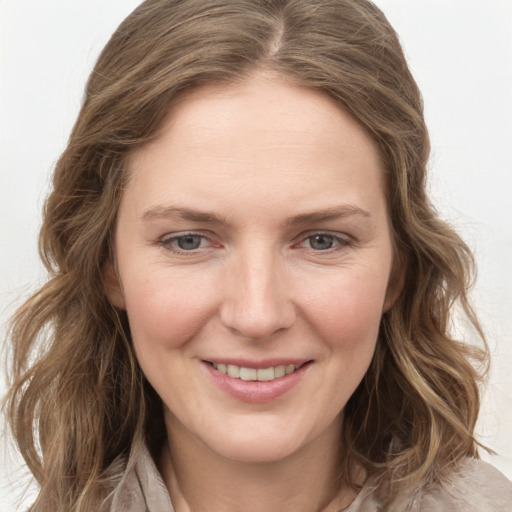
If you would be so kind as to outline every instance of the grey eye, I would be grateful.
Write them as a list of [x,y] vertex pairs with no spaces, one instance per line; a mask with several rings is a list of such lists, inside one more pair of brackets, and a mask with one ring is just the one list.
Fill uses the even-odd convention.
[[181,236],[176,239],[177,244],[180,249],[187,251],[198,249],[200,247],[204,237],[199,235],[194,235],[190,234],[190,235]]
[[332,248],[334,244],[335,239],[332,235],[322,234],[317,234],[309,237],[309,239],[311,248],[315,250],[327,250]]

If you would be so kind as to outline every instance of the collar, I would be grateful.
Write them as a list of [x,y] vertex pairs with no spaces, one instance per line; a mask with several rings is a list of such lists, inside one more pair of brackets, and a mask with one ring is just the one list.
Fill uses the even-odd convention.
[[132,451],[127,467],[115,492],[112,501],[111,512],[175,512],[173,507],[166,487],[145,443],[133,452]]

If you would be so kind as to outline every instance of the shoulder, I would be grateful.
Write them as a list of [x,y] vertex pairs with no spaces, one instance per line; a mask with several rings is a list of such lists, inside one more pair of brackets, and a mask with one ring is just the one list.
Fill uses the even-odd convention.
[[434,486],[428,490],[423,491],[420,496],[416,495],[410,509],[425,512],[455,511],[462,512],[509,512],[512,507],[512,482],[505,477],[501,472],[488,463],[475,459],[466,459],[452,476]]
[[490,464],[477,459],[468,458],[461,462],[457,469],[441,481],[428,487],[418,487],[395,497],[391,505],[386,507],[381,503],[376,494],[378,485],[375,481],[369,480],[351,505],[344,512],[402,512],[512,512],[512,482]]

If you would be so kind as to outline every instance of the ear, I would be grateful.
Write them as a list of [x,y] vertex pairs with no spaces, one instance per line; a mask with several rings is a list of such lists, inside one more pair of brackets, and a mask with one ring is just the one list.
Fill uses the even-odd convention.
[[106,294],[110,302],[119,309],[125,309],[125,302],[124,295],[116,266],[108,259],[103,268],[103,277]]
[[385,301],[383,307],[383,313],[389,311],[401,294],[404,286],[407,264],[406,258],[404,254],[397,254],[395,253],[386,291]]

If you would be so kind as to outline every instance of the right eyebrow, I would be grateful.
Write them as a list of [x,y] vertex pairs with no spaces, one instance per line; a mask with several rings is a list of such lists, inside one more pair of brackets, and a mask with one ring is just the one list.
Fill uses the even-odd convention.
[[148,221],[160,218],[164,219],[175,218],[177,217],[181,219],[196,222],[215,224],[228,224],[227,220],[220,217],[213,213],[181,207],[156,205],[156,206],[146,209],[141,216],[141,221]]

